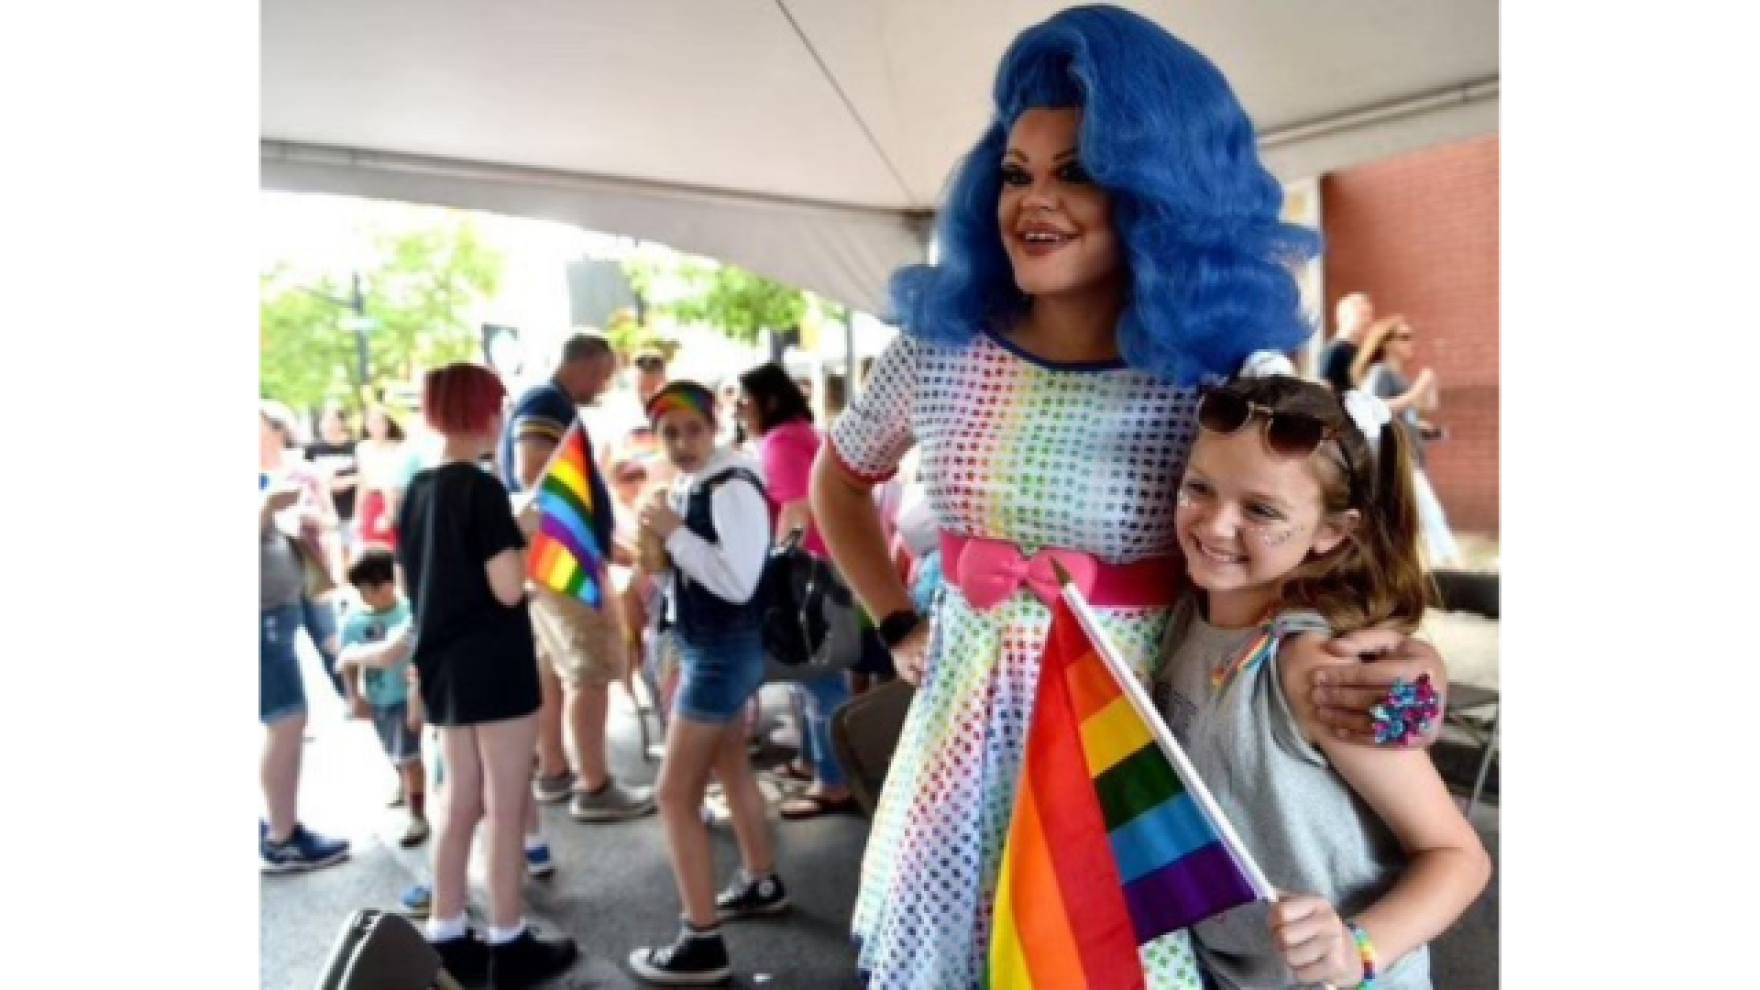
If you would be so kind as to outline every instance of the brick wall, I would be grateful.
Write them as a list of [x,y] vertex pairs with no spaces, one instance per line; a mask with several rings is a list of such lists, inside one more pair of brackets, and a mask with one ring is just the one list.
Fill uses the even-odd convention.
[[1498,535],[1499,514],[1499,143],[1494,135],[1376,162],[1328,175],[1322,181],[1327,333],[1330,338],[1336,300],[1351,291],[1366,291],[1374,300],[1377,317],[1403,312],[1416,329],[1415,367],[1433,366],[1441,384],[1440,408],[1429,417],[1450,430],[1449,438],[1427,449],[1429,474],[1457,532]]

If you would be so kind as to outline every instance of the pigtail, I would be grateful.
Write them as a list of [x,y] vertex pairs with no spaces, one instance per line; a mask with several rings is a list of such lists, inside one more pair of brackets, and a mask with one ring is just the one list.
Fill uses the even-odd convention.
[[1424,570],[1419,551],[1421,525],[1414,478],[1415,466],[1405,430],[1395,420],[1381,425],[1378,442],[1373,445],[1373,487],[1363,514],[1364,548],[1370,559],[1370,571],[1378,576],[1372,594],[1380,621],[1395,621],[1416,628],[1425,610],[1436,600],[1433,584]]

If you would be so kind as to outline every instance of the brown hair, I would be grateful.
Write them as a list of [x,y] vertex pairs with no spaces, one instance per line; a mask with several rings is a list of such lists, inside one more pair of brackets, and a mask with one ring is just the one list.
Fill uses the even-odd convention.
[[1251,401],[1281,412],[1308,414],[1325,422],[1335,433],[1310,458],[1322,491],[1323,513],[1336,518],[1355,508],[1362,519],[1331,552],[1301,563],[1282,583],[1281,605],[1318,610],[1339,634],[1386,623],[1408,634],[1416,629],[1436,594],[1421,564],[1418,547],[1419,523],[1411,456],[1398,423],[1386,423],[1374,445],[1360,431],[1335,395],[1323,384],[1286,376],[1235,380],[1227,387]]
[[1372,367],[1383,359],[1387,342],[1396,331],[1410,325],[1404,314],[1395,314],[1372,323],[1360,346],[1351,367],[1351,381],[1359,385]]
[[436,432],[447,436],[480,432],[486,429],[505,398],[505,388],[495,373],[480,365],[460,362],[429,371],[424,378],[423,409],[427,422]]

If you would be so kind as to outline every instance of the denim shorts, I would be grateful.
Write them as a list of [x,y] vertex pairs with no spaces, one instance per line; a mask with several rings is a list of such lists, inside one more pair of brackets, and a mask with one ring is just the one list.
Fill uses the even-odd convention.
[[391,705],[383,706],[375,705],[372,710],[372,721],[385,753],[393,765],[399,767],[422,759],[420,737],[408,727],[408,702],[399,702]]
[[302,621],[301,604],[295,603],[260,613],[260,720],[265,726],[306,712],[306,698],[295,643]]
[[680,636],[676,636],[680,665],[680,680],[674,702],[674,714],[697,722],[724,724],[736,718],[761,686],[765,671],[765,654],[759,630],[753,628],[747,631],[718,634],[693,643]]

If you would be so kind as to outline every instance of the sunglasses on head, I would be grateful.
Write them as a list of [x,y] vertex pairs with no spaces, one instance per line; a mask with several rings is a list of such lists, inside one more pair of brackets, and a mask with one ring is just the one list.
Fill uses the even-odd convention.
[[1253,402],[1226,387],[1215,387],[1203,393],[1198,408],[1198,421],[1202,428],[1213,433],[1232,434],[1246,426],[1256,414],[1263,417],[1265,442],[1274,453],[1288,457],[1304,457],[1310,455],[1337,433],[1337,428],[1310,414],[1280,411],[1268,406]]

